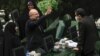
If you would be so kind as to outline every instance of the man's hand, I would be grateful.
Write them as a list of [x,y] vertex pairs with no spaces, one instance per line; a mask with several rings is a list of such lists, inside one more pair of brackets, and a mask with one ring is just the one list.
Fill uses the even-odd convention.
[[79,51],[79,48],[73,48],[73,50],[78,51]]
[[50,14],[52,11],[52,7],[48,6],[47,10],[45,14],[46,15]]

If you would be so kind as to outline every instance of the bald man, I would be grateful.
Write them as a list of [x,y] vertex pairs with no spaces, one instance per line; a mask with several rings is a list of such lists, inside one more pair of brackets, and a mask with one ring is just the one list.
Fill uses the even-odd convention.
[[35,21],[39,19],[39,14],[37,10],[35,9],[33,9],[29,11],[29,14],[30,20]]
[[27,49],[29,52],[38,48],[42,46],[43,42],[43,32],[44,34],[43,29],[41,25],[42,21],[45,19],[43,15],[43,17],[39,17],[39,14],[37,10],[36,9],[32,9],[29,11],[29,15],[30,19],[27,21],[26,26],[26,30],[27,44]]

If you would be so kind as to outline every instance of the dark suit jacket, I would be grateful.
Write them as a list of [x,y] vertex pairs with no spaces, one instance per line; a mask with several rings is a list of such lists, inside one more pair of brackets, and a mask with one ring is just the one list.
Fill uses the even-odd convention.
[[0,30],[0,56],[4,56],[4,35],[3,31]]
[[4,56],[13,56],[12,48],[13,49],[14,48],[18,48],[16,47],[20,46],[20,41],[17,35],[15,33],[17,32],[15,30],[16,24],[12,22],[10,22],[5,26],[4,33]]
[[2,30],[3,26],[2,28],[1,20],[0,22],[0,56],[4,56],[4,32]]
[[20,46],[20,42],[19,38],[15,35],[14,35],[9,32],[5,32],[4,34],[5,36],[3,37],[5,37],[4,41],[5,39],[4,44],[4,56],[13,56],[13,50],[12,52],[13,48],[18,48],[16,47]]
[[28,20],[26,24],[26,31],[27,43],[27,47],[29,51],[31,51],[41,46],[42,44],[43,39],[42,41],[43,38],[43,32],[44,34],[43,29],[41,24],[44,19],[44,17],[42,17],[37,21]]
[[85,17],[85,19],[84,17],[80,23],[79,21],[79,43],[78,47],[82,49],[82,51],[86,54],[91,53],[89,52],[94,51],[95,43],[98,39],[99,36],[98,35],[96,26],[94,22],[91,18],[87,17]]

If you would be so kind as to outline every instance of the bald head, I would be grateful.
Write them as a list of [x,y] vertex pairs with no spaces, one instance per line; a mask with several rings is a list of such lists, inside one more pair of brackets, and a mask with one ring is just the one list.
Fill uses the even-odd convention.
[[39,14],[37,10],[35,9],[31,9],[29,12],[29,16],[31,20],[37,20],[39,18]]

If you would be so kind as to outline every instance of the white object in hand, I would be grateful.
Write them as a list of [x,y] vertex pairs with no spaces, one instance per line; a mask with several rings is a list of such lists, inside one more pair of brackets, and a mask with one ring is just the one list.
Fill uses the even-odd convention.
[[34,56],[41,56],[41,53],[35,53]]
[[58,45],[53,47],[55,48],[53,49],[59,49],[61,47]]
[[77,47],[78,42],[77,44],[77,42],[73,42],[72,40],[69,40],[64,42],[68,44],[66,45],[70,48],[74,48]]
[[69,38],[64,38],[65,41],[69,40],[67,39]]
[[77,43],[75,42],[71,43],[70,44],[69,42],[68,47],[73,48],[77,47]]
[[34,51],[32,51],[28,54],[31,56],[41,56],[41,53],[37,53]]
[[60,46],[58,45],[56,46],[54,46],[54,51],[58,51],[60,48]]
[[34,56],[35,53],[36,55],[36,52],[34,51],[33,51],[29,52],[29,54],[30,56]]
[[61,39],[59,43],[65,43],[65,40],[63,39]]

